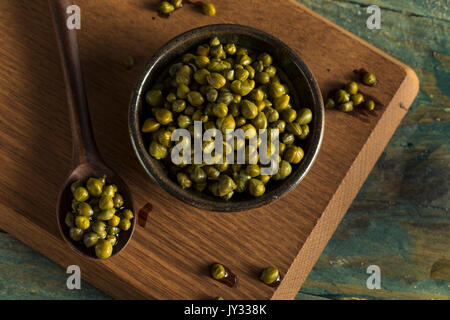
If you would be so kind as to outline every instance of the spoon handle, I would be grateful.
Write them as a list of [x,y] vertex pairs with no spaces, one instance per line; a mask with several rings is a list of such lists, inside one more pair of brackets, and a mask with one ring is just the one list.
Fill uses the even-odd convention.
[[83,163],[92,163],[102,161],[94,138],[83,78],[79,55],[79,50],[76,29],[70,30],[67,25],[67,20],[70,15],[66,13],[67,8],[73,4],[71,0],[49,0],[49,5],[53,20],[64,75],[70,118],[73,148],[73,165],[76,166]]

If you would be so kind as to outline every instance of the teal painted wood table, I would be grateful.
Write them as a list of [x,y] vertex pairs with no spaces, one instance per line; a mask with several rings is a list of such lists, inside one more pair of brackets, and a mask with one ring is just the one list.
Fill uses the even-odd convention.
[[[450,222],[449,211],[450,151],[449,139],[450,127],[450,38],[450,4],[448,0],[346,0],[301,0],[303,4],[411,66],[419,76],[422,90],[387,147],[325,250],[298,295],[297,299],[397,299],[450,299]],[[110,297],[83,281],[81,290],[67,290],[65,270],[5,233],[0,231],[0,299],[109,299]],[[381,10],[381,29],[369,30],[366,26],[368,5],[378,5]],[[368,289],[365,282],[369,276],[366,271],[369,265],[379,266],[381,273],[381,289]]]

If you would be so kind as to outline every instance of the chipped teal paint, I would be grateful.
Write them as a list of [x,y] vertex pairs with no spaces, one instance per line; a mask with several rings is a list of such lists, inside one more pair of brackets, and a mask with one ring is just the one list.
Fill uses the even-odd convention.
[[[423,299],[450,299],[450,279],[447,270],[446,279],[436,279],[431,276],[432,265],[440,258],[450,258],[449,182],[450,178],[450,117],[448,112],[450,89],[450,5],[449,1],[412,0],[342,0],[300,0],[300,2],[409,65],[417,72],[421,83],[421,90],[413,105],[393,137],[302,288],[301,293],[331,298],[390,299],[400,298]],[[382,11],[382,29],[371,31],[365,28],[366,8],[370,4],[379,5]],[[380,265],[382,277],[382,290],[368,290],[366,286],[366,268],[371,264]]]
[[[297,299],[332,298],[388,299],[397,298],[450,298],[450,279],[434,279],[430,274],[433,264],[440,258],[450,259],[449,182],[450,147],[449,143],[450,67],[450,17],[448,0],[298,0],[322,15],[413,67],[421,80],[421,90],[411,109],[398,129],[299,293]],[[81,291],[70,291],[65,288],[66,275],[65,270],[6,234],[0,232],[0,299],[24,298],[29,299],[108,299],[108,296],[83,281]],[[370,4],[378,4],[382,10],[382,30],[368,30],[365,26],[367,15],[364,7]],[[380,265],[382,275],[382,290],[368,290],[365,285],[367,277],[366,268],[372,264]]]
[[64,269],[54,263],[42,255],[5,233],[0,232],[0,299],[103,299],[108,299],[109,297],[89,284],[83,281],[81,285],[81,290],[71,290],[67,289],[66,284],[67,275]]

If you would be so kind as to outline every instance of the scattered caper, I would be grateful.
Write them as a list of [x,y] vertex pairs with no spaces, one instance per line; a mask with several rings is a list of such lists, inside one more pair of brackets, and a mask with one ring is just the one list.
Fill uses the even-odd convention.
[[358,86],[356,82],[353,81],[346,84],[345,89],[350,95],[355,95],[358,91]]
[[349,112],[353,111],[353,103],[352,101],[348,101],[348,102],[343,103],[338,106],[338,109],[341,111],[345,112]]
[[216,13],[216,9],[214,5],[210,3],[203,3],[202,6],[202,11],[205,15],[210,16],[214,16]]
[[260,280],[266,284],[271,285],[278,281],[279,281],[280,275],[279,270],[276,268],[272,267],[268,267],[264,269],[263,269],[260,276]]
[[369,100],[365,102],[364,107],[369,111],[370,111],[374,110],[375,106],[375,102],[373,100]]
[[365,72],[362,76],[362,82],[367,85],[369,86],[373,86],[376,85],[377,81],[375,74],[370,72]]
[[362,94],[358,93],[351,95],[351,100],[354,106],[357,106],[364,102],[364,96]]

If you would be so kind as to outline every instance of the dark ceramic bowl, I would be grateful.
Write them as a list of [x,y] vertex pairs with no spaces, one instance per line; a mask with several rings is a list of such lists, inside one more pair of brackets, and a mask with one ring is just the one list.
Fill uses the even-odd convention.
[[[220,24],[201,27],[186,32],[171,40],[165,45],[151,58],[138,82],[131,99],[129,110],[129,128],[133,147],[141,164],[154,181],[170,194],[186,203],[201,209],[226,212],[231,211],[241,211],[263,206],[279,199],[295,187],[304,177],[311,167],[318,153],[322,140],[324,124],[324,110],[322,96],[316,81],[308,68],[301,58],[291,49],[279,40],[261,31],[245,26],[229,24]],[[313,120],[310,124],[310,133],[303,145],[305,156],[299,164],[294,166],[291,174],[287,179],[280,181],[270,181],[266,186],[266,193],[257,199],[247,194],[235,194],[232,199],[226,201],[195,190],[181,188],[169,175],[168,171],[162,162],[151,157],[148,152],[148,135],[142,135],[140,129],[144,121],[150,114],[144,103],[146,92],[167,73],[167,67],[179,60],[184,53],[194,50],[199,44],[207,42],[216,35],[223,43],[232,42],[240,46],[259,52],[267,52],[273,56],[275,64],[281,72],[281,81],[289,85],[291,101],[294,106],[307,106],[313,111]]]

